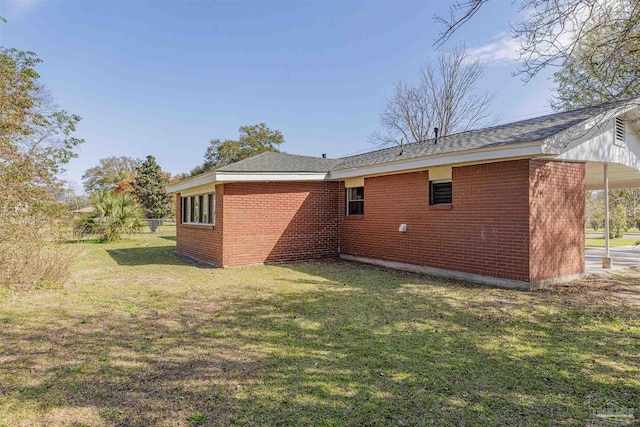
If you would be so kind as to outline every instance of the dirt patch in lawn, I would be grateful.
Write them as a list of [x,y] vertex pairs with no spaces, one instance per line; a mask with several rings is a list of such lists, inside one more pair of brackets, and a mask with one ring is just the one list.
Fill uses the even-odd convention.
[[612,272],[587,276],[578,280],[552,286],[543,292],[561,294],[583,302],[608,302],[625,304],[636,307],[640,307],[640,267],[634,267],[617,271]]

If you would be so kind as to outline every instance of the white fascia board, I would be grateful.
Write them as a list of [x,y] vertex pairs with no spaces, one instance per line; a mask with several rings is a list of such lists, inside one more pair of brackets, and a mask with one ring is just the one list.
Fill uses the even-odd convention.
[[296,173],[272,172],[216,172],[216,181],[221,183],[228,182],[255,182],[278,181],[321,181],[327,179],[327,173],[323,172],[319,173],[295,172]]
[[333,171],[329,173],[328,179],[342,179],[361,176],[378,175],[388,174],[420,169],[426,169],[432,167],[467,163],[478,163],[515,158],[529,157],[544,154],[542,151],[541,142],[529,142],[515,145],[469,150],[453,153],[417,158],[401,161],[390,162],[344,170]]
[[327,179],[327,173],[312,173],[298,172],[294,173],[264,172],[227,172],[219,171],[206,174],[201,177],[197,177],[174,184],[167,187],[167,193],[176,193],[185,190],[213,183],[244,182],[301,181],[321,181]]

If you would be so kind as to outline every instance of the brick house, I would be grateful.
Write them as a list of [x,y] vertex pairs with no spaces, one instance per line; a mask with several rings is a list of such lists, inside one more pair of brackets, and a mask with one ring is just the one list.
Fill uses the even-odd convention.
[[168,191],[177,194],[177,252],[220,267],[335,257],[509,287],[535,289],[556,281],[573,279],[584,273],[585,261],[584,227],[585,217],[585,190],[604,188],[605,178],[610,188],[640,187],[640,134],[637,121],[640,111],[637,103],[619,102],[541,117],[336,159],[267,152],[169,186]]

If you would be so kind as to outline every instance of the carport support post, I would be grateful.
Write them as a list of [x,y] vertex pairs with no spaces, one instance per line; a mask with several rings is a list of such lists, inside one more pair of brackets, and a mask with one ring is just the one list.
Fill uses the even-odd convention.
[[606,269],[611,268],[612,264],[610,253],[610,237],[609,214],[609,188],[608,169],[608,165],[605,161],[604,166],[604,179],[605,221],[605,255],[602,259],[602,267]]

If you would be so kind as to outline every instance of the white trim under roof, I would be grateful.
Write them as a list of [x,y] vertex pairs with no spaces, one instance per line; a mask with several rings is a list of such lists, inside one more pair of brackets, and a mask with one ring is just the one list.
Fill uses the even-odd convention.
[[258,181],[313,181],[324,180],[328,177],[326,172],[245,172],[218,172],[216,174],[217,182],[235,182]]
[[327,173],[323,172],[236,172],[214,171],[179,182],[168,186],[167,191],[169,194],[196,187],[214,183],[235,182],[262,182],[285,181],[321,181],[327,179]]

